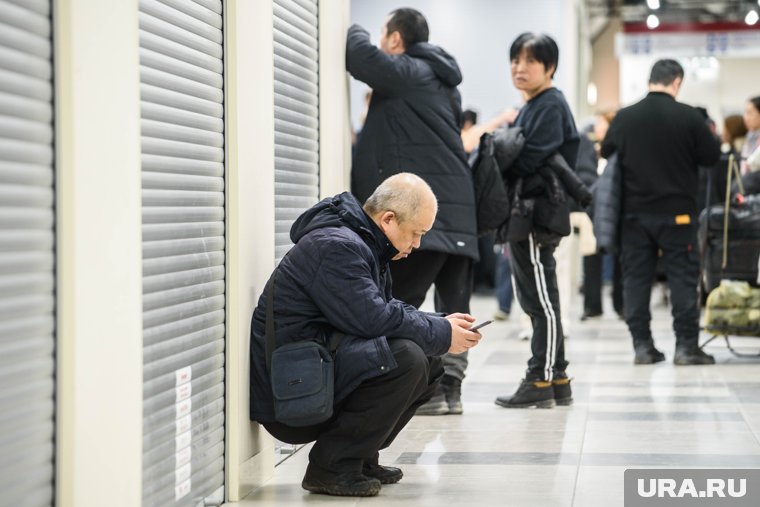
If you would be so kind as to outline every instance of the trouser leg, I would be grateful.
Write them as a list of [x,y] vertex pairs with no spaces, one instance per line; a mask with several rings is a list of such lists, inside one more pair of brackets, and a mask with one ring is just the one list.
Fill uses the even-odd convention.
[[428,290],[432,285],[449,255],[441,252],[423,251],[415,251],[407,258],[391,262],[390,266],[392,278],[392,294],[396,298],[418,308],[423,304]]
[[653,345],[650,324],[651,319],[650,306],[651,290],[656,268],[657,256],[657,247],[648,229],[649,225],[644,222],[644,218],[637,216],[628,216],[624,219],[621,229],[621,261],[623,269],[624,296],[626,320],[635,348],[647,348]]
[[623,277],[623,273],[619,255],[615,254],[612,254],[613,264],[613,276],[612,287],[613,307],[616,313],[620,315],[624,315]]
[[[455,255],[448,255],[435,280],[435,311],[447,314],[459,312],[464,313],[470,313],[470,300],[473,282],[473,263],[471,258]],[[468,363],[468,352],[458,354],[445,354],[442,359],[446,375],[463,381]]]
[[532,234],[527,241],[509,243],[514,278],[517,290],[518,299],[524,311],[530,316],[534,328],[531,342],[532,356],[528,363],[528,379],[552,380],[556,373],[564,373],[567,363],[564,357],[564,340],[559,309],[559,299],[553,254],[553,247],[542,247],[536,244]]
[[584,313],[588,315],[596,315],[602,313],[602,300],[601,296],[602,288],[602,254],[596,254],[583,257],[583,284],[584,306]]
[[499,309],[507,314],[511,311],[513,291],[512,286],[510,260],[508,254],[508,248],[503,245],[503,250],[497,258],[495,280],[496,295]]
[[310,461],[321,468],[335,472],[345,472],[360,471],[363,463],[376,461],[379,450],[390,443],[412,416],[416,407],[428,400],[441,375],[440,361],[426,357],[418,345],[410,340],[392,338],[387,341],[399,366],[386,374],[363,381],[341,404],[332,422],[318,437],[309,455]]
[[667,277],[667,282],[670,289],[673,321],[673,327],[676,337],[676,346],[694,350],[698,346],[699,328],[699,313],[697,292],[699,271],[698,245],[695,224],[679,225],[671,224],[663,227],[659,235],[659,245],[663,252]]

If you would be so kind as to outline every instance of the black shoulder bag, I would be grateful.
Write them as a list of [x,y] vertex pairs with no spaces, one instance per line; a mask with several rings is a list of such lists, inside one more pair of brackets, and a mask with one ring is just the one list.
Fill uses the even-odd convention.
[[334,386],[334,362],[332,352],[336,350],[343,335],[335,332],[329,350],[319,339],[299,341],[276,347],[273,304],[274,298],[273,293],[277,270],[276,268],[268,287],[266,319],[266,341],[267,367],[269,371],[274,403],[275,418],[278,422],[294,427],[300,427],[318,424],[329,419],[333,412]]

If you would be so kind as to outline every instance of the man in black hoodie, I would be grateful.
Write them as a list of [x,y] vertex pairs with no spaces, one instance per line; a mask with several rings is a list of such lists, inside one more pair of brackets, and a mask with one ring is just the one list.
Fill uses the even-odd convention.
[[[460,135],[461,103],[456,87],[462,80],[461,72],[454,58],[441,48],[428,43],[429,30],[424,16],[414,9],[404,8],[391,12],[382,29],[379,48],[372,44],[367,31],[355,24],[348,31],[346,55],[347,70],[357,79],[369,85],[373,91],[369,109],[352,167],[351,192],[361,201],[367,198],[377,185],[388,176],[405,171],[421,176],[432,188],[439,201],[439,210],[435,223],[414,255],[392,265],[394,296],[416,307],[422,304],[431,285],[436,286],[435,309],[444,313],[469,312],[474,260],[478,260],[478,253],[473,182]],[[419,410],[417,414],[436,415],[462,412],[460,388],[467,362],[466,354],[444,357],[445,375],[441,387],[429,404]]]
[[[389,261],[406,258],[430,229],[436,214],[437,200],[427,184],[417,176],[405,173],[386,179],[362,206],[347,192],[323,200],[297,218],[290,232],[294,245],[275,270],[252,315],[250,350],[250,417],[281,441],[296,444],[314,441],[302,487],[316,493],[345,496],[374,496],[383,484],[397,483],[402,477],[401,469],[378,465],[379,451],[390,444],[420,406],[432,397],[443,372],[439,356],[445,353],[461,353],[478,344],[481,334],[469,330],[474,318],[462,312],[444,316],[420,311],[392,297]],[[333,417],[322,423],[297,428],[276,421],[266,350],[267,289],[275,279],[272,302],[275,342],[278,346],[318,338],[330,343],[335,333],[343,333],[335,354]]]
[[697,300],[699,257],[697,238],[697,195],[699,179],[699,166],[713,166],[720,157],[719,141],[710,131],[701,114],[695,108],[675,101],[685,74],[681,65],[673,60],[659,60],[653,66],[650,74],[648,95],[637,103],[621,110],[613,120],[601,147],[601,154],[605,159],[616,152],[623,176],[622,191],[621,254],[626,321],[633,340],[636,364],[652,364],[665,360],[664,354],[655,347],[650,325],[650,296],[659,251],[662,251],[672,303],[673,327],[676,337],[675,365],[714,364],[714,358],[701,350],[698,345],[699,327],[699,311]]

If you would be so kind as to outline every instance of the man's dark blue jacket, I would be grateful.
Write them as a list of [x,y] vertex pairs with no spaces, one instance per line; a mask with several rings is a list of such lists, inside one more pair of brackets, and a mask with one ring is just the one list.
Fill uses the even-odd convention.
[[[385,337],[405,338],[415,342],[427,356],[441,355],[449,350],[451,339],[451,325],[440,316],[419,311],[391,296],[391,281],[388,263],[398,252],[350,193],[346,192],[323,200],[300,216],[291,229],[291,238],[295,245],[277,267],[273,302],[277,345],[304,340],[329,338],[336,329],[345,334],[336,353],[335,364],[335,403],[341,401],[364,380],[384,374],[397,366]],[[251,328],[250,359],[250,419],[261,422],[274,422],[271,388],[265,356],[266,288],[253,314]]]

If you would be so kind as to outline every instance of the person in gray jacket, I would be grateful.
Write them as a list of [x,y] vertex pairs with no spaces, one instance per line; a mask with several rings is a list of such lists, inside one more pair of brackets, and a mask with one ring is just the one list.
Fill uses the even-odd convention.
[[[435,284],[435,309],[443,313],[468,312],[473,280],[473,262],[479,259],[473,182],[460,134],[461,102],[457,86],[462,80],[460,69],[453,57],[440,47],[428,43],[429,31],[425,17],[415,9],[401,8],[391,12],[382,28],[379,47],[372,44],[367,31],[358,25],[350,26],[347,37],[346,66],[352,76],[370,86],[373,92],[366,120],[352,165],[351,191],[360,201],[366,199],[380,181],[403,170],[418,175],[430,185],[440,203],[435,223],[413,256],[392,264],[393,296],[418,308],[423,303],[429,288]],[[462,412],[460,391],[467,364],[467,354],[444,356],[445,375],[441,387],[429,404],[419,409],[417,414],[436,415]]]

